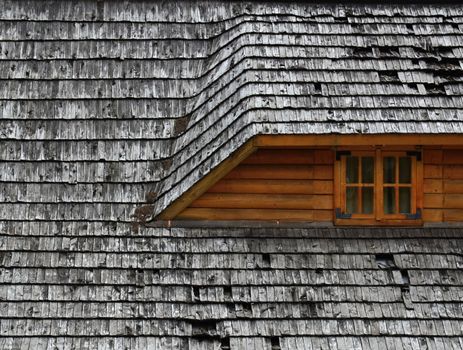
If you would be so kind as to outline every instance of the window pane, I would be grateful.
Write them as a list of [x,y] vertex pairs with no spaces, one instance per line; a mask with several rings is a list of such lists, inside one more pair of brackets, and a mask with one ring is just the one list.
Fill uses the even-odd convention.
[[358,183],[358,167],[359,169],[358,157],[354,157],[348,156],[346,159],[346,183]]
[[362,190],[362,200],[363,208],[362,212],[365,214],[372,214],[373,212],[373,194],[374,192],[373,187],[363,187]]
[[356,187],[347,187],[346,190],[346,212],[350,214],[355,213],[357,213],[358,201],[358,188]]
[[399,189],[399,212],[402,213],[411,213],[411,188],[407,187],[402,187],[400,188]]
[[399,162],[399,182],[402,183],[411,183],[411,158],[409,157],[400,157]]
[[374,181],[374,158],[372,157],[363,157],[362,160],[362,183],[373,183]]
[[383,197],[384,209],[384,213],[387,214],[393,214],[396,212],[395,205],[395,188],[393,187],[384,187]]
[[393,157],[385,157],[383,161],[383,179],[384,183],[395,183],[395,158]]

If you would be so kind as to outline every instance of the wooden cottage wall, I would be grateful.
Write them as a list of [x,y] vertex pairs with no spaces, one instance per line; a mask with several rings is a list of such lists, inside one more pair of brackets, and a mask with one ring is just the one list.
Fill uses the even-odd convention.
[[187,208],[176,218],[181,219],[230,220],[292,220],[315,221],[333,221],[333,174],[334,152],[329,149],[284,149],[260,149],[245,160]]
[[[261,149],[249,157],[223,178],[181,213],[176,219],[211,220],[276,220],[333,221],[334,188],[333,177],[334,151],[327,149]],[[463,221],[463,149],[424,148],[423,153],[424,170],[423,189],[423,222],[448,222]]]
[[424,221],[431,222],[442,222],[463,221],[463,149],[439,149],[424,149]]

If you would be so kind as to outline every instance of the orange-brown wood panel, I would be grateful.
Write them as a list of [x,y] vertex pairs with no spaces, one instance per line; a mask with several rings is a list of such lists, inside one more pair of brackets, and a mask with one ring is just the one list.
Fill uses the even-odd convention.
[[424,194],[424,208],[439,208],[439,209],[443,208],[444,200],[444,195],[442,194]]
[[207,191],[210,193],[256,193],[279,194],[333,194],[333,182],[330,180],[304,180],[262,179],[223,179]]
[[463,194],[445,194],[443,204],[443,208],[454,209],[463,209]]
[[187,220],[268,220],[275,221],[279,220],[300,221],[307,221],[311,222],[314,221],[314,213],[320,211],[310,210],[290,210],[268,209],[227,209],[205,208],[186,208],[178,217],[178,219]]
[[444,180],[443,183],[443,192],[449,194],[462,194],[463,196],[463,180]]
[[445,165],[443,168],[443,178],[446,179],[452,179],[463,180],[463,165]]
[[304,195],[264,194],[224,193],[206,193],[190,205],[191,208],[222,208],[226,209],[233,208],[258,209],[333,209],[333,198],[331,195]]
[[463,209],[445,209],[443,215],[443,220],[447,222],[457,221],[458,222],[462,222],[463,220]]
[[214,185],[205,193],[189,205],[177,218],[182,219],[225,220],[278,220],[333,221],[333,173],[334,151],[330,149],[259,149],[241,163]]
[[448,165],[463,165],[463,161],[462,150],[455,150],[449,149],[444,151],[443,152],[442,159],[442,163]]
[[250,156],[240,164],[249,164],[253,165],[260,164],[290,164],[294,165],[301,164],[314,164],[315,153],[316,155],[320,151],[304,150],[299,150],[295,149],[293,150],[271,149],[261,149]]
[[426,164],[440,164],[442,163],[442,159],[443,151],[440,149],[424,149],[423,154],[423,162]]
[[426,179],[442,179],[443,170],[442,165],[430,164],[424,164],[423,171],[425,180]]
[[423,211],[423,221],[426,222],[442,222],[443,220],[443,210],[441,209],[426,209],[426,207]]
[[314,179],[314,166],[308,165],[273,165],[241,165],[232,170],[232,171],[224,177],[227,179]]
[[[317,149],[259,149],[243,161],[185,209],[177,218],[181,219],[222,220],[280,220],[303,221],[333,221],[334,195],[334,151],[329,147]],[[446,149],[430,145],[423,149],[423,185],[421,190],[423,205],[423,222],[463,221],[463,149]]]
[[443,193],[443,183],[442,179],[424,179],[423,185],[424,189],[424,193],[436,194]]

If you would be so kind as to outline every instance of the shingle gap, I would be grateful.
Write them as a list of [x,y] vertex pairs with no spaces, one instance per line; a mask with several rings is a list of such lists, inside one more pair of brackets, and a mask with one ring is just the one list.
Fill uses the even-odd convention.
[[229,301],[233,299],[232,288],[231,286],[224,286],[223,289],[224,297],[225,301]]
[[280,342],[280,338],[278,337],[272,337],[270,338],[271,348],[273,350],[279,350],[281,349]]
[[438,84],[432,83],[426,83],[428,84],[423,84],[426,89],[426,90],[429,95],[442,96],[446,96],[446,92],[444,87]]
[[192,289],[192,297],[193,301],[200,301],[200,291],[199,287],[195,286],[193,286]]
[[221,349],[224,350],[230,350],[230,338],[228,337],[224,338],[221,338],[220,342],[221,346]]
[[380,269],[390,269],[395,268],[397,267],[394,261],[394,257],[392,254],[386,253],[382,253],[384,254],[377,254],[376,253],[375,258],[377,265]]
[[270,254],[266,253],[262,254],[262,264],[261,268],[263,269],[267,269],[271,268],[271,258]]
[[410,279],[408,273],[408,271],[406,270],[400,270],[400,271],[402,278],[402,283],[405,285],[409,285],[410,283]]
[[377,74],[379,74],[379,78],[381,82],[397,82],[399,81],[398,72],[396,71],[381,71]]
[[365,48],[367,47],[355,47],[353,48],[352,49],[352,57],[362,58],[367,57],[372,57],[373,55],[373,51],[371,47]]
[[217,338],[217,321],[208,319],[209,320],[192,320],[190,321],[192,329],[192,337],[200,341],[210,340],[216,338]]

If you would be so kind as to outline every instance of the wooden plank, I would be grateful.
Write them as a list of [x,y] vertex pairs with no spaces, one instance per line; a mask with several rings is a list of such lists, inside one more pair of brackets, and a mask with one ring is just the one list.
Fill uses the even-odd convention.
[[424,193],[443,193],[443,181],[440,179],[424,179]]
[[461,149],[449,149],[444,151],[443,154],[443,161],[442,159],[443,164],[458,164],[462,165],[463,163],[463,150]]
[[463,165],[445,165],[443,168],[443,178],[448,179],[452,179],[463,180]]
[[286,221],[304,221],[313,222],[315,210],[285,210],[263,209],[258,210],[252,209],[221,209],[199,208],[187,208],[177,216],[177,219],[184,220],[255,220]]
[[445,194],[444,196],[444,200],[443,207],[447,209],[463,209],[463,195],[461,194]]
[[423,209],[423,221],[428,222],[442,222],[443,220],[443,209]]
[[209,193],[257,193],[280,194],[333,194],[333,181],[329,180],[296,180],[264,179],[223,179],[206,191]]
[[424,202],[423,204],[424,208],[439,208],[439,209],[443,208],[444,204],[444,195],[442,194],[424,194]]
[[189,206],[195,208],[222,208],[229,209],[233,208],[260,209],[264,208],[271,209],[332,209],[333,203],[333,197],[330,195],[296,195],[262,194],[206,193]]
[[166,220],[170,220],[174,218],[192,202],[199,197],[231,170],[234,168],[250,155],[257,150],[256,149],[253,139],[247,142],[219,165],[213,169],[205,176],[176,200],[172,203],[161,213],[157,217],[157,219]]
[[364,146],[381,145],[386,146],[401,145],[405,146],[418,145],[426,146],[447,145],[463,146],[463,136],[454,134],[392,134],[370,135],[353,135],[328,134],[324,135],[260,135],[256,137],[256,147],[291,147],[336,146]]
[[443,192],[447,194],[462,194],[463,196],[463,180],[444,180],[443,183]]
[[423,162],[426,164],[441,164],[442,162],[442,155],[443,151],[440,149],[424,149],[423,152]]
[[300,165],[240,165],[231,171],[225,178],[230,179],[239,179],[237,178],[246,179],[313,179],[314,175],[314,166]]
[[329,150],[323,149],[319,149],[321,150],[315,150],[314,153],[314,163],[317,164],[333,164],[335,159],[335,153],[333,150],[327,149]]
[[334,219],[334,211],[332,210],[314,210],[313,213],[313,220],[317,222],[319,221],[322,222],[332,222]]
[[314,151],[307,149],[260,149],[257,151],[242,162],[242,164],[294,164],[292,165],[301,164],[306,164],[306,165],[314,163]]
[[444,212],[443,217],[444,221],[454,221],[463,222],[463,209],[445,209]]
[[424,164],[423,169],[424,178],[427,179],[442,179],[443,173],[443,169],[442,165],[434,165]]
[[333,165],[315,165],[314,167],[314,171],[313,178],[316,179],[333,179],[334,177],[334,169]]

